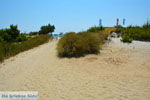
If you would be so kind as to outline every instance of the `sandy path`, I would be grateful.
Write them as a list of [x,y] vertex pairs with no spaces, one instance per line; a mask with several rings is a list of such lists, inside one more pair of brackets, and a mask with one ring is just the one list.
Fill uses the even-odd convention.
[[28,90],[38,91],[40,96],[39,100],[150,100],[150,43],[134,41],[131,45],[120,43],[118,39],[113,39],[112,42],[104,46],[103,49],[99,55],[89,55],[85,57],[66,59],[68,58],[61,59],[57,58],[56,53],[56,41],[53,41],[28,51],[21,53],[15,57],[11,58],[7,60],[2,64],[0,64],[0,90],[10,90],[8,91],[17,90],[21,91],[25,90],[30,91]]

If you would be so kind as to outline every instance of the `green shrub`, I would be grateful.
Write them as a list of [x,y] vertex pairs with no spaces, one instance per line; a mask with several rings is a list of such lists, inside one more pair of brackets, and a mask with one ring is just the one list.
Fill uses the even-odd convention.
[[42,34],[46,34],[54,32],[55,28],[55,26],[50,24],[49,24],[45,26],[41,26],[41,28],[39,32],[37,33]]
[[121,41],[124,42],[128,43],[132,43],[132,39],[129,35],[125,34],[127,35],[123,35]]
[[19,36],[20,32],[17,27],[17,25],[10,25],[10,28],[2,29],[0,31],[0,37],[3,38],[4,41],[9,42],[15,42],[17,37]]
[[27,38],[24,34],[20,34],[17,38],[18,43],[19,42],[26,41],[27,39]]
[[121,33],[124,29],[123,27],[116,27],[118,28],[114,31],[117,33]]
[[76,34],[74,33],[70,33],[72,32],[65,34],[65,36],[60,39],[57,45],[58,55],[61,56],[69,56],[76,55],[76,52],[75,43],[77,40],[78,39]]
[[86,48],[85,52],[88,53],[96,53],[94,54],[99,53],[100,47],[100,42],[101,44],[103,40],[101,39],[103,38],[99,37],[103,35],[99,33],[96,33],[84,32],[77,35],[82,35],[80,36],[84,39],[80,42],[84,41],[82,42],[84,43],[83,46],[84,44]]
[[145,23],[142,27],[136,26],[130,26],[126,28],[122,28],[121,31],[122,36],[124,36],[124,34],[128,34],[130,37],[131,38],[134,40],[145,41],[150,41],[150,25],[148,22],[146,25]]
[[3,40],[4,41],[8,42],[12,42],[13,40],[11,36],[11,34],[10,36],[7,32],[3,32],[2,34],[1,32],[1,37]]
[[[26,36],[22,34],[20,34],[20,30],[18,30],[18,26],[16,25],[10,25],[10,28],[0,29],[0,37],[4,40],[2,41],[9,42],[19,42],[27,40]],[[49,25],[43,26],[42,26],[39,32],[31,32],[29,33],[30,37],[32,35],[37,35],[42,34],[40,35],[45,34],[46,36],[46,34],[54,32],[55,28],[55,26],[53,25],[47,24]]]
[[[76,57],[85,56],[83,55],[91,53],[94,54],[98,54],[100,50],[100,44],[102,44],[102,42],[103,42],[105,38],[103,37],[102,39],[102,33],[100,36],[100,33],[83,32],[77,33],[77,34],[72,32],[70,33],[68,33],[63,36],[65,37],[62,37],[59,41],[57,45],[57,50],[59,58],[60,57]],[[104,34],[103,36],[105,36]]]
[[5,59],[15,55],[23,51],[29,50],[30,49],[42,44],[48,42],[51,37],[49,36],[51,35],[42,35],[32,38],[29,40],[18,43],[19,42],[14,43],[10,43],[6,42],[0,43],[0,61],[3,61]]
[[92,27],[87,30],[87,32],[98,32],[103,30],[105,29],[101,26],[98,27],[94,26],[96,27]]
[[30,32],[29,34],[30,36],[34,35],[38,35],[40,33],[38,32]]
[[3,38],[1,36],[0,38],[0,42],[3,42]]
[[0,61],[3,61],[4,57],[4,46],[2,42],[0,42]]
[[20,30],[18,30],[18,26],[16,25],[10,25],[10,29],[6,29],[6,32],[10,35],[11,35],[12,40],[15,41],[18,36],[19,36],[20,32]]

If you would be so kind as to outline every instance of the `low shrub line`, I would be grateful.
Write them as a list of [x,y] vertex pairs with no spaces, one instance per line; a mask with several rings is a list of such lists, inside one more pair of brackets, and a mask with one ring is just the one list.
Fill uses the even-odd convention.
[[9,42],[1,42],[0,45],[0,61],[3,61],[5,59],[15,55],[19,53],[30,49],[38,46],[44,43],[48,42],[51,37],[50,35],[40,35],[38,36],[25,41],[21,42],[7,43]]
[[[60,57],[78,57],[83,56],[87,54],[98,54],[100,52],[101,44],[105,43],[104,42],[104,41],[108,35],[108,33],[103,31],[91,32],[87,31],[88,32],[83,32],[77,33],[71,32],[64,35],[64,37],[62,37],[59,41],[57,45],[57,50],[59,58]],[[93,30],[95,31],[95,29]]]
[[134,40],[145,41],[150,41],[150,25],[148,21],[147,23],[142,26],[130,26],[125,28],[121,27],[117,28],[116,32],[119,33],[121,33],[122,39],[120,39],[124,42],[128,42],[131,43],[133,39]]

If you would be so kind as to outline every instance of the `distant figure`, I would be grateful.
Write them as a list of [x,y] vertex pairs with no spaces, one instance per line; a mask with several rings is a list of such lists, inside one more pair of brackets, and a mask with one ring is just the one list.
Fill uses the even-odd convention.
[[102,19],[99,19],[99,26],[102,26]]
[[123,19],[123,25],[125,25],[125,23],[126,19]]
[[116,27],[120,26],[119,25],[119,18],[117,18],[116,23]]

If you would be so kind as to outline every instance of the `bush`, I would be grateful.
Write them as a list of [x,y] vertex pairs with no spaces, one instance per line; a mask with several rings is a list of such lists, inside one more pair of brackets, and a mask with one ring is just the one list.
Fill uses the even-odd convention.
[[38,35],[40,33],[38,32],[30,32],[29,34],[30,36],[34,35]]
[[145,41],[150,41],[150,25],[148,22],[146,25],[145,23],[142,27],[136,26],[130,26],[126,28],[123,28],[120,30],[122,35],[123,37],[125,33],[126,34],[131,38],[134,40]]
[[39,32],[39,34],[46,34],[54,32],[55,28],[55,26],[53,25],[47,24],[49,25],[43,26],[42,26]]
[[5,59],[15,55],[23,51],[25,51],[37,46],[42,44],[48,42],[51,37],[48,35],[42,35],[32,38],[29,40],[18,43],[17,42],[15,43],[8,43],[6,42],[0,43],[0,61],[3,61]]
[[[98,54],[100,50],[100,44],[102,44],[102,42],[103,42],[105,38],[103,37],[102,39],[102,33],[100,36],[100,33],[83,32],[77,34],[72,32],[70,33],[68,33],[63,36],[65,37],[62,37],[59,41],[57,45],[57,50],[59,58],[60,57],[77,57],[84,56],[86,54]],[[105,36],[104,34],[103,36]]]
[[122,27],[116,27],[118,28],[114,31],[117,33],[121,33],[122,32],[124,28]]
[[0,42],[3,42],[3,38],[1,36],[0,38]]
[[6,29],[6,32],[10,35],[11,35],[12,40],[15,41],[18,36],[19,36],[20,32],[20,29],[19,31],[17,25],[10,25],[10,29]]
[[4,46],[2,42],[0,42],[0,61],[3,61],[4,57]]
[[98,32],[103,30],[105,29],[101,26],[98,27],[94,26],[96,27],[92,27],[87,30],[87,32]]
[[75,49],[75,43],[77,40],[77,35],[74,33],[70,32],[70,33],[65,34],[65,36],[60,39],[57,45],[58,55],[61,56],[69,56],[76,55],[76,52],[75,54],[76,50],[75,51],[76,47]]
[[13,40],[11,36],[12,35],[10,35],[6,32],[2,30],[0,30],[0,37],[1,37],[3,41],[10,42],[14,41]]
[[27,38],[24,34],[20,34],[17,38],[18,43],[19,42],[26,41],[27,39]]
[[17,27],[17,24],[16,26],[14,25],[10,25],[10,28],[6,29],[8,28],[4,29],[1,29],[0,32],[0,37],[3,38],[4,41],[9,42],[16,42],[17,37],[19,36],[20,32]]
[[129,35],[125,34],[127,35],[123,35],[121,41],[124,42],[128,43],[132,43],[132,39]]

